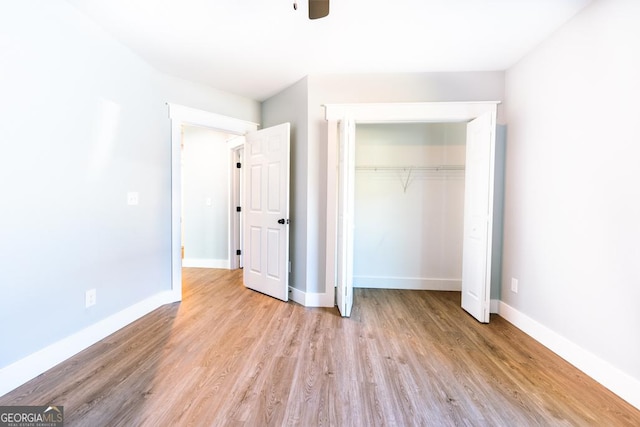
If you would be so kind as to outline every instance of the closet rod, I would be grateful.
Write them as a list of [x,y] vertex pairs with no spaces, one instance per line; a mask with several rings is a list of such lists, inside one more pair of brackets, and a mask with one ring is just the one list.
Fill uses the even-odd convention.
[[381,171],[406,171],[410,170],[417,171],[464,171],[465,169],[464,165],[446,165],[424,166],[383,166],[365,165],[360,166],[356,166],[355,169],[358,170]]

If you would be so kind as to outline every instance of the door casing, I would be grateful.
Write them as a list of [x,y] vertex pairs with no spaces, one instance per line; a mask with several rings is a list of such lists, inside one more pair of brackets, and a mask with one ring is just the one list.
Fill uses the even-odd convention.
[[240,136],[228,142],[228,146],[230,153],[231,174],[230,179],[229,210],[230,225],[229,230],[229,249],[230,269],[236,269],[243,268],[243,212],[237,210],[237,207],[242,207],[244,184],[242,169],[237,167],[237,164],[243,165],[244,148],[245,136]]
[[181,233],[182,177],[181,153],[182,131],[182,125],[192,125],[205,127],[226,133],[238,135],[244,135],[248,132],[258,130],[259,124],[171,103],[167,103],[169,110],[169,117],[171,121],[171,290],[173,302],[182,300],[182,268],[181,245],[182,237]]
[[497,107],[500,101],[487,101],[483,102],[437,102],[415,103],[378,103],[356,104],[325,104],[325,118],[328,124],[327,167],[327,233],[325,250],[326,268],[326,289],[329,293],[331,288],[335,290],[339,283],[339,264],[340,260],[338,231],[340,214],[339,199],[339,153],[338,149],[339,133],[339,122],[347,120],[352,121],[356,124],[363,123],[460,122],[467,122],[487,113],[497,116]]

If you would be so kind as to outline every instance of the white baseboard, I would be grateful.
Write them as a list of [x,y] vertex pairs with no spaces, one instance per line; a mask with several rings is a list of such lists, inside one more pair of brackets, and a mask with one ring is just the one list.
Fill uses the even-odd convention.
[[176,301],[174,292],[168,291],[157,294],[108,317],[70,336],[48,346],[28,356],[0,369],[0,396],[5,394],[39,375],[63,361],[69,358],[159,307]]
[[305,292],[290,286],[289,289],[289,299],[295,302],[304,306],[305,306]]
[[230,269],[230,261],[227,259],[212,259],[190,258],[184,258],[182,261],[182,266],[192,268],[209,268]]
[[[335,307],[335,292],[323,293],[307,293],[293,287],[289,287],[289,299],[298,303],[306,307]],[[330,289],[334,292],[334,287]]]
[[398,277],[366,276],[353,276],[354,288],[394,289],[419,290],[452,291],[461,291],[461,279],[424,278]]
[[634,378],[593,354],[572,342],[505,303],[500,301],[498,314],[502,317],[567,361],[635,407],[640,409],[640,381]]

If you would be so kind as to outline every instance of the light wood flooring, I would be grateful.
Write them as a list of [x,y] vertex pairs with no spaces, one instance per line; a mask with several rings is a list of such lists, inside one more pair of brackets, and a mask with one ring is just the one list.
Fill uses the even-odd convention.
[[481,325],[459,308],[460,293],[452,292],[377,290],[356,289],[353,317],[342,319],[335,308],[306,308],[292,302],[284,303],[242,287],[241,271],[184,269],[184,302],[162,307],[1,398],[0,405],[63,405],[67,426],[344,426],[640,426],[640,412],[497,316],[492,316],[490,325]]

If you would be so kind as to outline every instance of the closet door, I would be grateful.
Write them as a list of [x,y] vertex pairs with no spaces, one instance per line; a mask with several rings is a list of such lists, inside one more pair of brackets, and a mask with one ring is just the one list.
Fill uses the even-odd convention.
[[464,221],[462,286],[462,307],[480,322],[488,323],[490,315],[489,309],[490,297],[493,221],[495,166],[496,116],[493,111],[482,115],[467,124]]
[[342,317],[349,317],[353,306],[353,258],[354,224],[355,162],[355,122],[350,119],[342,119],[340,123],[339,173],[338,194],[337,254],[337,275],[336,302]]

